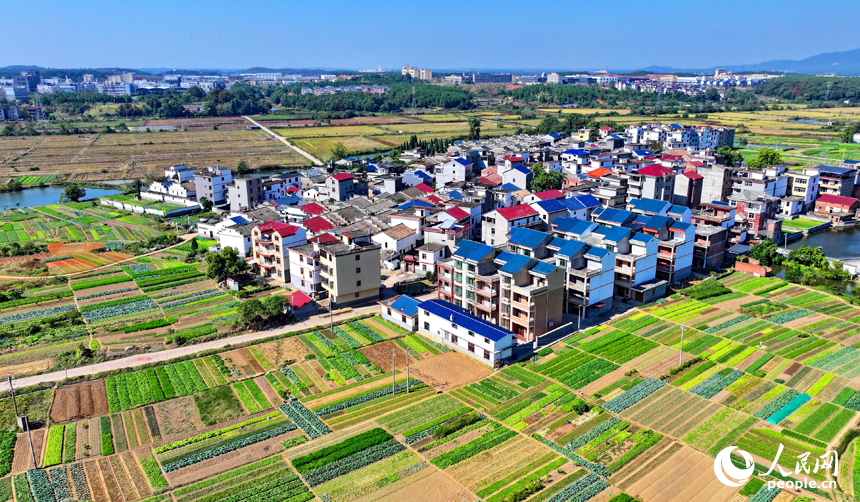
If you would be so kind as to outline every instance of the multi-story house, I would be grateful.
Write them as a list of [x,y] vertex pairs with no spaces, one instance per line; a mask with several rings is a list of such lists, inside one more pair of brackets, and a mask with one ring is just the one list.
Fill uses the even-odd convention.
[[307,243],[306,230],[300,227],[274,221],[269,221],[253,228],[252,233],[254,264],[258,267],[261,276],[275,279],[279,286],[283,286],[290,280],[290,271],[289,248]]
[[224,169],[218,166],[207,167],[194,173],[195,190],[198,200],[205,198],[210,201],[216,206],[224,205],[229,203],[228,196],[228,186],[232,184],[233,180],[232,173],[229,169]]
[[786,196],[788,182],[788,177],[783,175],[786,169],[784,166],[775,166],[761,170],[752,171],[748,170],[742,170],[735,173],[733,180],[733,194],[737,194],[743,191],[765,195],[778,198]]
[[721,226],[696,225],[693,260],[693,267],[701,269],[707,267],[720,267],[724,261],[725,253],[729,244],[729,229]]
[[703,190],[704,177],[700,174],[694,171],[685,171],[676,177],[672,200],[672,204],[683,206],[690,208],[697,208],[701,202]]
[[[329,197],[339,201],[344,201],[354,196],[367,194],[366,185],[362,180],[357,179],[348,173],[342,173],[331,176],[326,179],[326,185]],[[360,190],[363,184],[365,190]]]
[[501,278],[494,260],[499,250],[485,244],[468,240],[459,242],[451,258],[441,260],[437,266],[438,297],[464,308],[481,318],[493,322],[498,322],[500,283]]
[[501,292],[500,297],[502,305],[498,322],[499,326],[512,332],[522,342],[528,342],[562,325],[563,318],[565,275],[564,270],[547,261],[541,261],[534,256],[534,250],[520,247],[517,251],[531,255],[502,252],[495,259],[501,279]]
[[474,163],[464,158],[459,157],[451,160],[442,165],[441,168],[437,165],[436,174],[436,179],[437,187],[443,186],[447,183],[458,181],[471,181],[474,175]]
[[813,168],[806,168],[804,172],[817,170],[819,174],[819,195],[824,195],[826,194],[847,197],[853,197],[857,173],[856,169],[848,167],[839,167],[820,165]]
[[802,211],[805,212],[813,208],[819,193],[819,178],[820,172],[816,169],[804,168],[801,172],[793,171],[787,172],[788,181],[787,194],[802,198]]
[[427,300],[418,305],[418,328],[421,333],[440,343],[459,351],[493,367],[511,358],[514,343],[512,333],[491,322],[482,319],[471,314],[467,310],[442,300]]
[[[693,214],[691,222],[697,227],[697,235],[699,235],[698,229],[709,227],[721,228],[726,230],[726,249],[732,245],[746,243],[747,235],[747,227],[745,223],[738,223],[736,220],[736,207],[731,205],[727,202],[715,201],[701,204],[701,209]],[[710,256],[710,252],[700,252],[699,254],[705,257]],[[720,239],[719,234],[715,233],[715,239]],[[699,250],[699,244],[697,244],[694,250]]]
[[378,300],[381,282],[380,265],[380,246],[373,243],[369,238],[354,239],[344,234],[342,242],[329,244],[319,244],[320,260],[321,284],[337,307],[341,307]]
[[647,198],[667,201],[671,201],[674,188],[675,173],[670,169],[656,165],[651,165],[640,169],[635,173],[628,174],[628,180],[627,197],[628,201],[637,198]]
[[610,208],[622,208],[626,205],[628,198],[628,178],[617,175],[606,175],[601,178],[601,184],[592,195],[605,207]]
[[416,266],[416,272],[421,273],[436,273],[437,267],[437,263],[447,257],[449,253],[448,247],[445,244],[429,242],[417,248],[418,258],[418,262]]
[[641,226],[642,233],[654,237],[657,241],[657,263],[656,278],[667,281],[670,285],[681,281],[689,276],[692,270],[696,226],[689,223],[685,223],[671,219],[665,216],[654,216],[646,221],[636,220]]
[[252,209],[264,201],[264,197],[263,182],[261,177],[249,177],[247,178],[238,178],[233,180],[233,183],[227,186],[228,192],[228,198],[231,211],[239,211]]
[[734,146],[735,131],[734,129],[723,127],[702,126],[698,128],[698,150],[704,150],[709,149],[716,150],[724,146]]
[[733,193],[733,179],[737,168],[719,165],[697,167],[697,173],[703,176],[702,187],[701,201],[706,202],[719,201],[726,202],[728,196]]
[[[556,238],[547,245],[554,254],[555,264],[566,273],[564,312],[586,318],[604,314],[612,308],[613,300],[615,253],[604,248],[592,246],[579,241]],[[579,224],[597,227],[594,223],[580,221]]]
[[192,181],[193,183],[194,177],[194,172],[185,165],[177,165],[175,166],[170,166],[169,168],[165,169],[164,174],[167,180],[175,180],[181,182]]
[[528,205],[521,204],[519,205],[496,209],[484,215],[482,219],[482,235],[484,243],[494,246],[505,243],[507,240],[506,236],[512,228],[521,227],[539,229],[543,228],[544,224],[538,212]]
[[779,241],[782,236],[782,219],[776,219],[780,206],[780,199],[764,194],[744,190],[729,197],[729,204],[737,208],[736,220],[745,225],[749,238],[760,238],[767,237]]
[[291,287],[302,291],[314,299],[322,290],[320,279],[319,251],[318,244],[309,243],[288,248],[289,258],[289,268],[291,280]]

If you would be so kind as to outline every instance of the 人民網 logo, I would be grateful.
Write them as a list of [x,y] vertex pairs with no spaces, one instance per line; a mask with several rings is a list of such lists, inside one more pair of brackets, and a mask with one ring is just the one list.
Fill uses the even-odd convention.
[[727,486],[734,487],[738,487],[744,485],[752,475],[755,467],[751,455],[747,452],[739,449],[738,452],[744,459],[746,467],[742,469],[735,466],[732,462],[730,456],[736,446],[730,446],[720,451],[715,457],[714,464],[714,470],[718,480]]

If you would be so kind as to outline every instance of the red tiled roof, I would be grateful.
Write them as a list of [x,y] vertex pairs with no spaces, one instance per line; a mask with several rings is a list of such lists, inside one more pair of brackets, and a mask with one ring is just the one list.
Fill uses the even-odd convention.
[[819,202],[850,207],[854,203],[858,202],[858,199],[850,197],[838,196],[830,194],[826,194],[820,196],[816,201],[816,203]]
[[300,190],[300,188],[294,187],[288,187],[286,190],[287,193],[292,193],[299,192]]
[[431,203],[437,204],[442,203],[443,199],[436,195],[430,195],[425,198],[430,202],[433,202]]
[[413,187],[425,193],[433,193],[435,190],[431,187],[423,183],[418,184]]
[[599,168],[593,170],[589,172],[587,176],[591,178],[600,178],[602,177],[613,173],[614,172],[609,169],[603,168]]
[[341,242],[338,238],[333,235],[329,233],[323,233],[319,235],[311,238],[308,242],[318,242],[322,244],[334,243]]
[[314,302],[311,298],[300,290],[296,290],[294,293],[289,296],[289,301],[290,305],[294,308],[300,308],[309,303]]
[[670,169],[661,166],[655,165],[651,165],[638,170],[638,174],[649,176],[661,176],[673,173]]
[[600,130],[607,131],[614,131],[615,129],[611,127],[607,126],[605,126],[600,129]]
[[521,204],[518,205],[497,209],[498,214],[507,220],[511,220],[531,216],[536,216],[538,215],[537,211],[532,208],[529,205]]
[[521,157],[517,156],[506,155],[501,159],[505,161],[516,162],[522,162],[525,160]]
[[320,216],[316,216],[306,220],[302,223],[304,227],[312,232],[316,233],[328,230],[335,228],[329,221],[325,219]]
[[446,211],[446,215],[447,214],[458,220],[468,217],[469,213],[458,207],[454,207]]
[[300,209],[307,214],[314,216],[317,216],[325,212],[325,208],[316,203],[309,203],[301,206],[300,205]]
[[486,177],[482,177],[477,180],[477,183],[484,184],[492,186],[496,185],[497,183],[490,179]]
[[336,175],[332,176],[335,180],[340,181],[348,180],[354,178],[348,173],[343,173]]
[[544,201],[544,200],[564,198],[565,197],[563,193],[556,189],[548,190],[532,194],[541,200]]
[[680,159],[680,157],[669,155],[663,155],[661,158],[661,160],[666,161],[675,161],[679,159]]
[[283,237],[288,236],[294,235],[299,229],[299,227],[275,221],[269,221],[256,227],[259,231],[264,232],[273,231],[277,233]]
[[692,171],[685,171],[685,172],[681,174],[681,175],[686,177],[692,180],[696,180],[703,179],[702,175],[696,172]]

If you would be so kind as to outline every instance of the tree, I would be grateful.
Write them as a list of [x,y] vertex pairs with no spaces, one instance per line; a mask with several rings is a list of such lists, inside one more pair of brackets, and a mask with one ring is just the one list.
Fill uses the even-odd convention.
[[803,246],[790,252],[788,256],[788,260],[799,265],[816,268],[829,268],[829,263],[823,251],[820,249],[809,246]]
[[758,243],[752,245],[750,251],[749,256],[759,261],[762,266],[770,266],[780,264],[783,260],[783,256],[778,253],[778,247],[776,243],[769,238],[766,238]]
[[213,205],[212,201],[205,197],[201,197],[198,201],[201,207],[204,212],[208,212],[212,210]]
[[335,161],[343,159],[347,157],[348,153],[345,145],[341,142],[335,142],[332,148],[332,156]]
[[539,163],[532,166],[533,177],[532,181],[531,190],[535,192],[539,192],[547,190],[560,189],[565,179],[562,173],[555,171],[548,171]]
[[732,167],[740,166],[744,159],[742,153],[733,149],[731,146],[724,146],[717,149],[717,154],[723,156],[723,164],[727,166]]
[[480,124],[480,120],[474,118],[470,118],[468,122],[469,126],[469,140],[476,140],[480,139],[481,131]]
[[655,155],[662,153],[663,149],[663,144],[659,142],[655,141],[656,142],[652,142],[649,146],[649,150]]
[[66,186],[66,187],[61,197],[61,202],[69,202],[67,201],[77,202],[86,196],[86,191],[84,188],[74,184]]
[[251,172],[251,170],[245,160],[240,160],[237,165],[237,174],[241,175],[246,174]]
[[264,310],[262,302],[257,299],[251,299],[243,302],[238,306],[236,311],[237,315],[237,323],[243,326],[258,326],[263,323],[262,313]]
[[190,246],[193,254],[196,254],[198,251],[199,245],[197,239],[195,238],[196,239],[192,239],[191,242]]
[[287,300],[285,296],[279,295],[273,295],[262,299],[262,305],[267,315],[271,317],[276,317],[284,315],[284,314],[287,309]]
[[230,247],[224,247],[220,253],[207,252],[205,256],[205,260],[207,264],[207,276],[210,278],[219,282],[223,281],[230,277],[243,274],[247,271],[247,264],[234,248]]
[[764,148],[759,151],[757,157],[747,162],[748,166],[755,169],[761,169],[783,163],[783,159],[781,155],[777,150],[770,148]]

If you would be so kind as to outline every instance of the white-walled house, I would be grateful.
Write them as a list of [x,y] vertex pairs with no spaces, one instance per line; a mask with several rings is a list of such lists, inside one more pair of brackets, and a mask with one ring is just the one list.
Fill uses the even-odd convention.
[[422,301],[413,298],[407,295],[399,295],[391,299],[380,301],[382,318],[410,331],[416,331],[418,326],[418,308]]
[[289,268],[291,280],[291,287],[300,290],[312,297],[316,297],[317,293],[322,291],[320,274],[319,251],[315,245],[311,243],[288,248],[289,258]]
[[467,310],[442,300],[435,299],[422,302],[418,307],[418,329],[423,334],[446,346],[466,354],[487,365],[494,366],[497,362],[509,360],[512,354],[513,340],[514,334],[490,322],[469,314]]
[[415,247],[419,238],[419,234],[414,233],[413,229],[402,223],[378,233],[372,236],[371,240],[381,246],[383,251],[395,251],[393,252],[409,251]]

